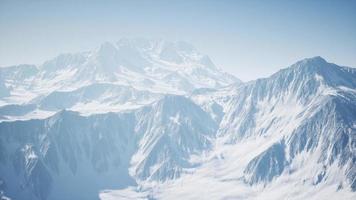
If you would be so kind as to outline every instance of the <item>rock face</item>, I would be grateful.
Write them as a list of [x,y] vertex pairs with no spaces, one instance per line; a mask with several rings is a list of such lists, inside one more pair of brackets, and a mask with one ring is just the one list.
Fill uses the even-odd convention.
[[[274,177],[279,176],[283,171],[286,164],[285,148],[284,143],[276,143],[270,147],[265,151],[250,161],[245,170],[246,177],[248,177],[247,180],[248,183],[253,184],[261,182],[267,182],[271,181]],[[250,177],[247,176],[250,175]]]
[[[355,130],[356,112],[355,79],[356,75],[354,69],[342,68],[328,63],[319,57],[301,61],[289,68],[281,71],[266,79],[259,80],[240,86],[236,96],[231,99],[230,107],[221,124],[220,134],[228,136],[232,142],[252,137],[259,137],[272,136],[277,142],[261,153],[248,163],[245,171],[247,182],[251,184],[270,181],[281,174],[286,166],[295,162],[294,158],[301,154],[307,153],[312,157],[317,156],[317,162],[322,164],[326,171],[336,161],[340,167],[346,166],[345,176],[349,177],[349,182],[354,190],[355,173],[354,169],[355,159]],[[304,162],[309,162],[307,157]]]
[[189,157],[195,154],[199,154],[210,149],[212,146],[211,140],[214,139],[217,128],[216,124],[206,112],[187,98],[180,96],[165,96],[163,99],[155,103],[151,107],[146,107],[137,113],[138,125],[135,130],[140,137],[139,147],[137,152],[132,159],[132,175],[141,179],[146,179],[161,180],[172,179],[179,177],[182,169],[194,167],[189,161]]
[[[111,113],[86,117],[81,116],[77,113],[69,111],[62,111],[47,119],[10,122],[4,122],[0,124],[1,139],[0,146],[2,151],[0,176],[6,185],[6,193],[14,197],[40,199],[50,199],[63,198],[63,195],[69,198],[95,198],[99,189],[137,184],[129,174],[129,167],[131,166],[132,175],[139,180],[164,180],[179,177],[182,169],[194,167],[189,161],[189,155],[198,154],[209,149],[216,132],[217,126],[208,114],[190,100],[181,96],[166,96],[158,102],[129,113]],[[86,187],[93,191],[88,193],[75,193]],[[72,184],[70,189],[66,183]]]
[[[39,199],[82,198],[97,196],[97,191],[99,187],[105,186],[109,187],[118,186],[122,183],[135,183],[128,175],[128,165],[134,141],[132,137],[132,131],[134,127],[134,116],[130,114],[109,114],[98,116],[82,117],[75,113],[67,111],[63,111],[46,120],[33,120],[2,123],[0,129],[1,135],[1,177],[5,184],[5,191],[11,197],[30,199]],[[89,188],[88,193],[77,193],[82,189]]]
[[[96,51],[62,55],[39,66],[24,65],[0,69],[0,185],[0,198],[44,200],[49,199],[97,199],[99,195],[103,199],[174,199],[180,197],[188,199],[198,198],[227,199],[259,199],[263,198],[282,199],[287,195],[292,199],[314,198],[318,199],[331,198],[354,199],[356,194],[356,69],[330,64],[320,57],[305,59],[266,78],[244,83],[226,74],[216,67],[208,57],[201,54],[192,46],[183,42],[167,42],[158,40],[126,39],[114,44],[104,43]],[[102,191],[107,189],[114,189],[117,191]]]

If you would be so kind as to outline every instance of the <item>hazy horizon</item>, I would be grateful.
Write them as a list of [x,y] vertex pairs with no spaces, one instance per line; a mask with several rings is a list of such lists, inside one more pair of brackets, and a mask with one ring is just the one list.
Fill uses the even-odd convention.
[[356,15],[356,1],[319,1],[287,2],[277,1],[267,2],[251,1],[247,2],[239,1],[196,1],[190,2],[168,1],[134,1],[130,2],[116,1],[106,1],[102,3],[94,1],[63,1],[59,2],[51,1],[8,1],[0,0],[0,29],[2,33],[0,37],[0,67],[22,64],[39,64],[62,53],[71,53],[92,50],[105,41],[113,42],[125,37],[138,37],[190,42],[201,52],[208,55],[217,66],[241,79],[246,81],[267,76],[304,58],[320,56],[331,62],[345,66],[356,67]]

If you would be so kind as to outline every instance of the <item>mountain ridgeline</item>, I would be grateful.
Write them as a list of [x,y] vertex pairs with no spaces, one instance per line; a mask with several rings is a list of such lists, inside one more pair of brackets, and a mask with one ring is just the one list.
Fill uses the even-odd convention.
[[[269,199],[295,199],[312,198],[317,199],[334,198],[355,199],[356,192],[356,69],[329,63],[320,57],[304,59],[268,77],[244,83],[215,66],[208,56],[200,54],[193,46],[183,42],[169,42],[161,40],[124,39],[114,44],[106,42],[94,51],[61,55],[39,66],[27,65],[0,68],[0,198],[41,200],[64,199],[145,199],[200,198],[193,191],[199,193],[214,184],[214,189],[207,191],[212,199],[260,199],[265,197]],[[283,188],[283,192],[276,192]]]

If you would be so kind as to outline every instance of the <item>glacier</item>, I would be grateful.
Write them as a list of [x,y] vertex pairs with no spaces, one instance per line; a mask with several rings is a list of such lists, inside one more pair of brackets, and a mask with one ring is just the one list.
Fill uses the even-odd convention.
[[93,51],[65,54],[60,55],[40,65],[21,65],[0,68],[0,199],[31,199],[35,200],[70,199],[275,199],[356,199],[356,69],[330,63],[320,57],[307,58],[281,70],[266,78],[243,82],[214,65],[208,56],[200,53],[196,48],[186,42],[173,42],[162,40],[134,39],[122,39],[115,43],[106,42]]

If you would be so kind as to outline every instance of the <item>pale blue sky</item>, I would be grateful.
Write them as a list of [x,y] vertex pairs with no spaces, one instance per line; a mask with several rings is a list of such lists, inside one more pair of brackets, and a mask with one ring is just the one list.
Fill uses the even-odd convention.
[[189,42],[196,46],[201,52],[208,54],[217,65],[245,81],[269,75],[281,68],[289,65],[302,58],[319,55],[332,62],[342,65],[356,67],[356,0],[347,0],[273,1],[255,1],[221,0],[211,1],[207,0],[155,1],[111,1],[107,0],[97,1],[70,1],[62,0],[56,1],[40,0],[8,1],[0,0],[0,66],[5,66],[23,63],[31,63],[38,64],[61,53],[82,51],[92,49],[105,41],[116,41],[123,37],[137,37],[158,38],[176,41],[181,40]]

